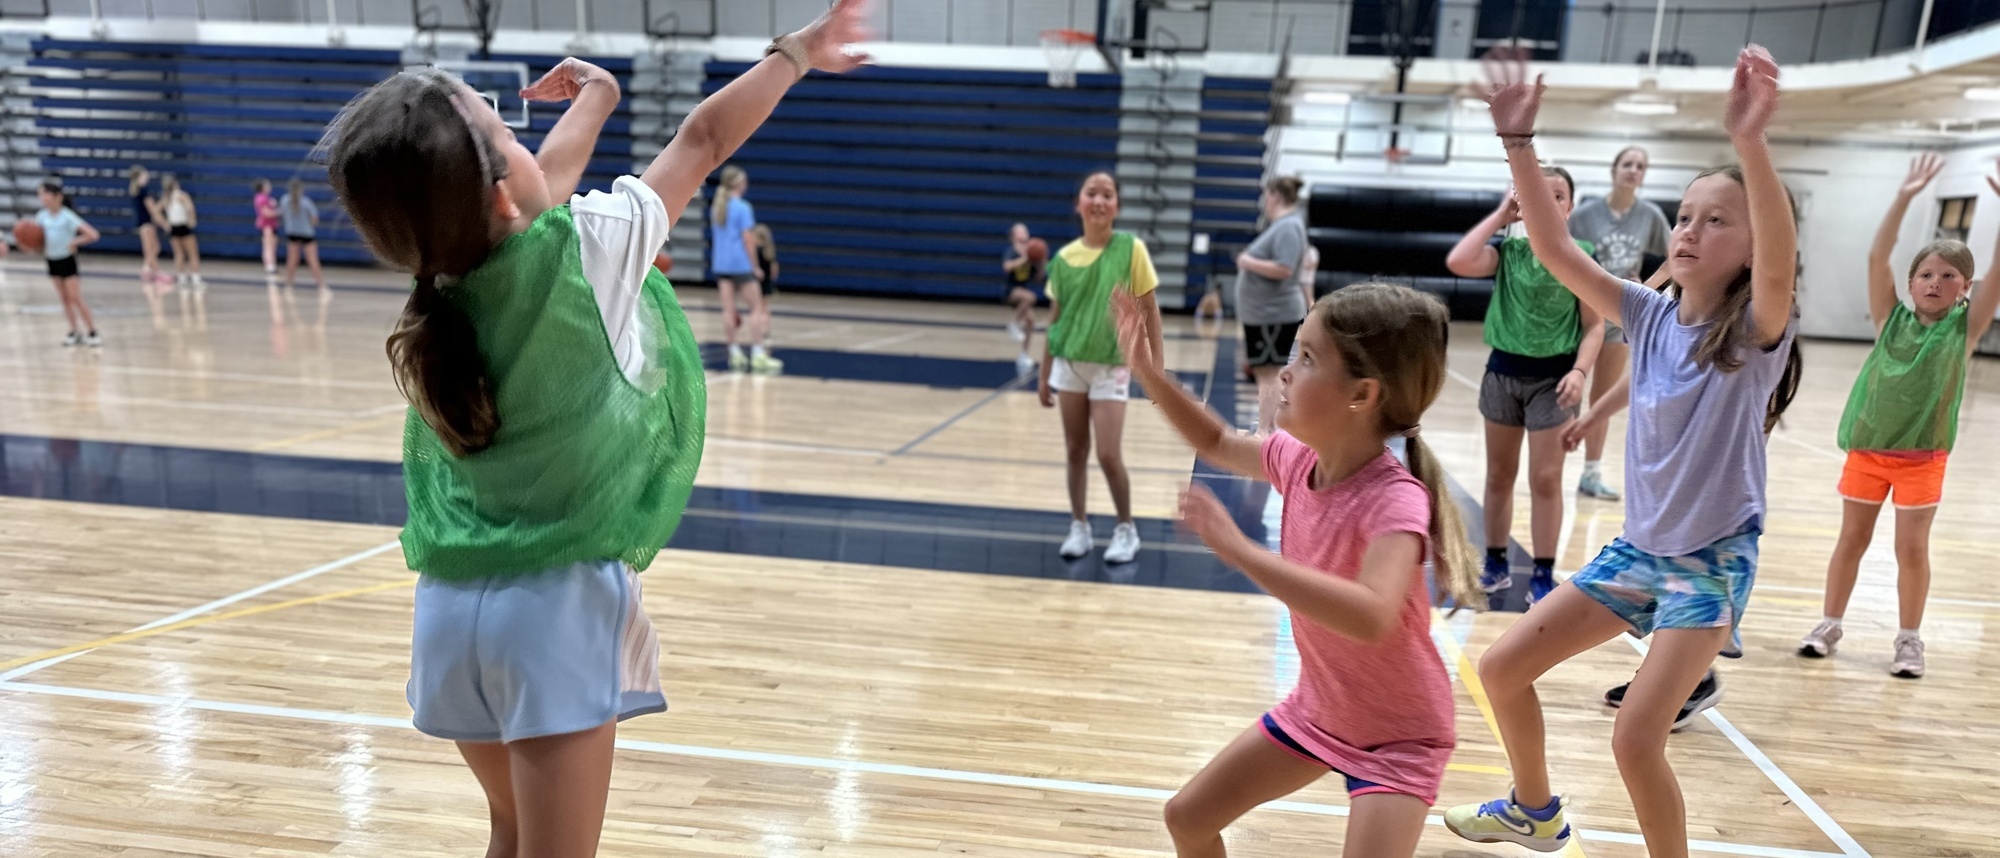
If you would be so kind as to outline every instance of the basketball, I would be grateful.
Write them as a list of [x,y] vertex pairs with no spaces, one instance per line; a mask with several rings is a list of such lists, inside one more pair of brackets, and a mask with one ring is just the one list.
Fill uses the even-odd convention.
[[25,251],[33,253],[41,253],[44,249],[44,232],[37,222],[29,220],[17,221],[14,230],[15,244]]
[[1047,243],[1043,239],[1033,238],[1027,244],[1027,257],[1032,264],[1039,265],[1045,264],[1049,255]]
[[670,273],[673,267],[673,258],[665,253],[657,253],[653,262],[654,267],[664,275]]

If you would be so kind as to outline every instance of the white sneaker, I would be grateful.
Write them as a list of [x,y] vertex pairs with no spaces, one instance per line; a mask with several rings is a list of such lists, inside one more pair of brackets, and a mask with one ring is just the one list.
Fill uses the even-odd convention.
[[1925,672],[1925,645],[1918,636],[1899,634],[1894,643],[1896,655],[1890,670],[1892,676],[1909,679],[1921,678]]
[[1036,369],[1037,364],[1033,357],[1025,353],[1018,354],[1015,362],[1018,373],[1024,375],[1031,373]]
[[84,337],[83,341],[83,345],[93,348],[101,347],[102,343],[100,336],[95,332],[91,332]]
[[1116,526],[1105,555],[1105,562],[1114,564],[1131,562],[1140,548],[1141,542],[1134,523],[1126,522]]
[[61,344],[66,347],[72,347],[81,345],[83,341],[82,335],[74,331],[70,331]]
[[1017,343],[1025,342],[1025,331],[1018,321],[1010,321],[1007,325],[1007,332],[1011,339]]
[[1087,522],[1073,520],[1067,537],[1059,548],[1059,555],[1067,559],[1076,559],[1087,555],[1094,549],[1094,537],[1091,529]]
[[1824,658],[1832,655],[1844,634],[1841,626],[1829,620],[1823,619],[1803,638],[1797,651],[1799,655],[1809,658]]

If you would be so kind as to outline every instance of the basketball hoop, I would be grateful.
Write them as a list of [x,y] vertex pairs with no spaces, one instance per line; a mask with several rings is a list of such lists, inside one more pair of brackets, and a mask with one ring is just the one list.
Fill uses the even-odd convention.
[[1096,36],[1091,33],[1069,29],[1051,29],[1040,32],[1040,40],[1049,64],[1048,86],[1052,88],[1074,88],[1077,83],[1076,69],[1083,51],[1096,43]]

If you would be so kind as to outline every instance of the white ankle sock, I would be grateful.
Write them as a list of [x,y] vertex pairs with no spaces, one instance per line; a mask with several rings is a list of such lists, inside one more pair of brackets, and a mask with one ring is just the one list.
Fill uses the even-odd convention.
[[1594,460],[1585,460],[1581,477],[1586,480],[1601,476],[1600,461]]
[[1915,629],[1899,629],[1897,637],[1899,639],[1912,638],[1910,639],[1920,638],[1919,630]]
[[1842,617],[1823,616],[1823,622],[1830,623],[1833,627],[1838,628],[1842,626]]
[[763,358],[768,356],[766,347],[760,344],[752,346],[752,355],[756,358]]
[[732,357],[741,357],[743,354],[743,349],[739,344],[731,343],[729,346],[729,352]]

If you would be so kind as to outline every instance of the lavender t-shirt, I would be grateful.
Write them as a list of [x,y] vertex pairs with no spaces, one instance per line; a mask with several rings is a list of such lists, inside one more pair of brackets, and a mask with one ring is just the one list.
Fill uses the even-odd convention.
[[1742,367],[1733,372],[1697,367],[1691,355],[1712,324],[1685,326],[1678,321],[1679,301],[1634,282],[1625,282],[1621,314],[1632,355],[1631,410],[1626,448],[1627,512],[1624,540],[1640,550],[1658,556],[1687,555],[1740,531],[1764,513],[1767,471],[1764,421],[1770,397],[1782,375],[1799,320],[1794,313],[1779,343],[1767,351],[1750,345],[1741,351]]

